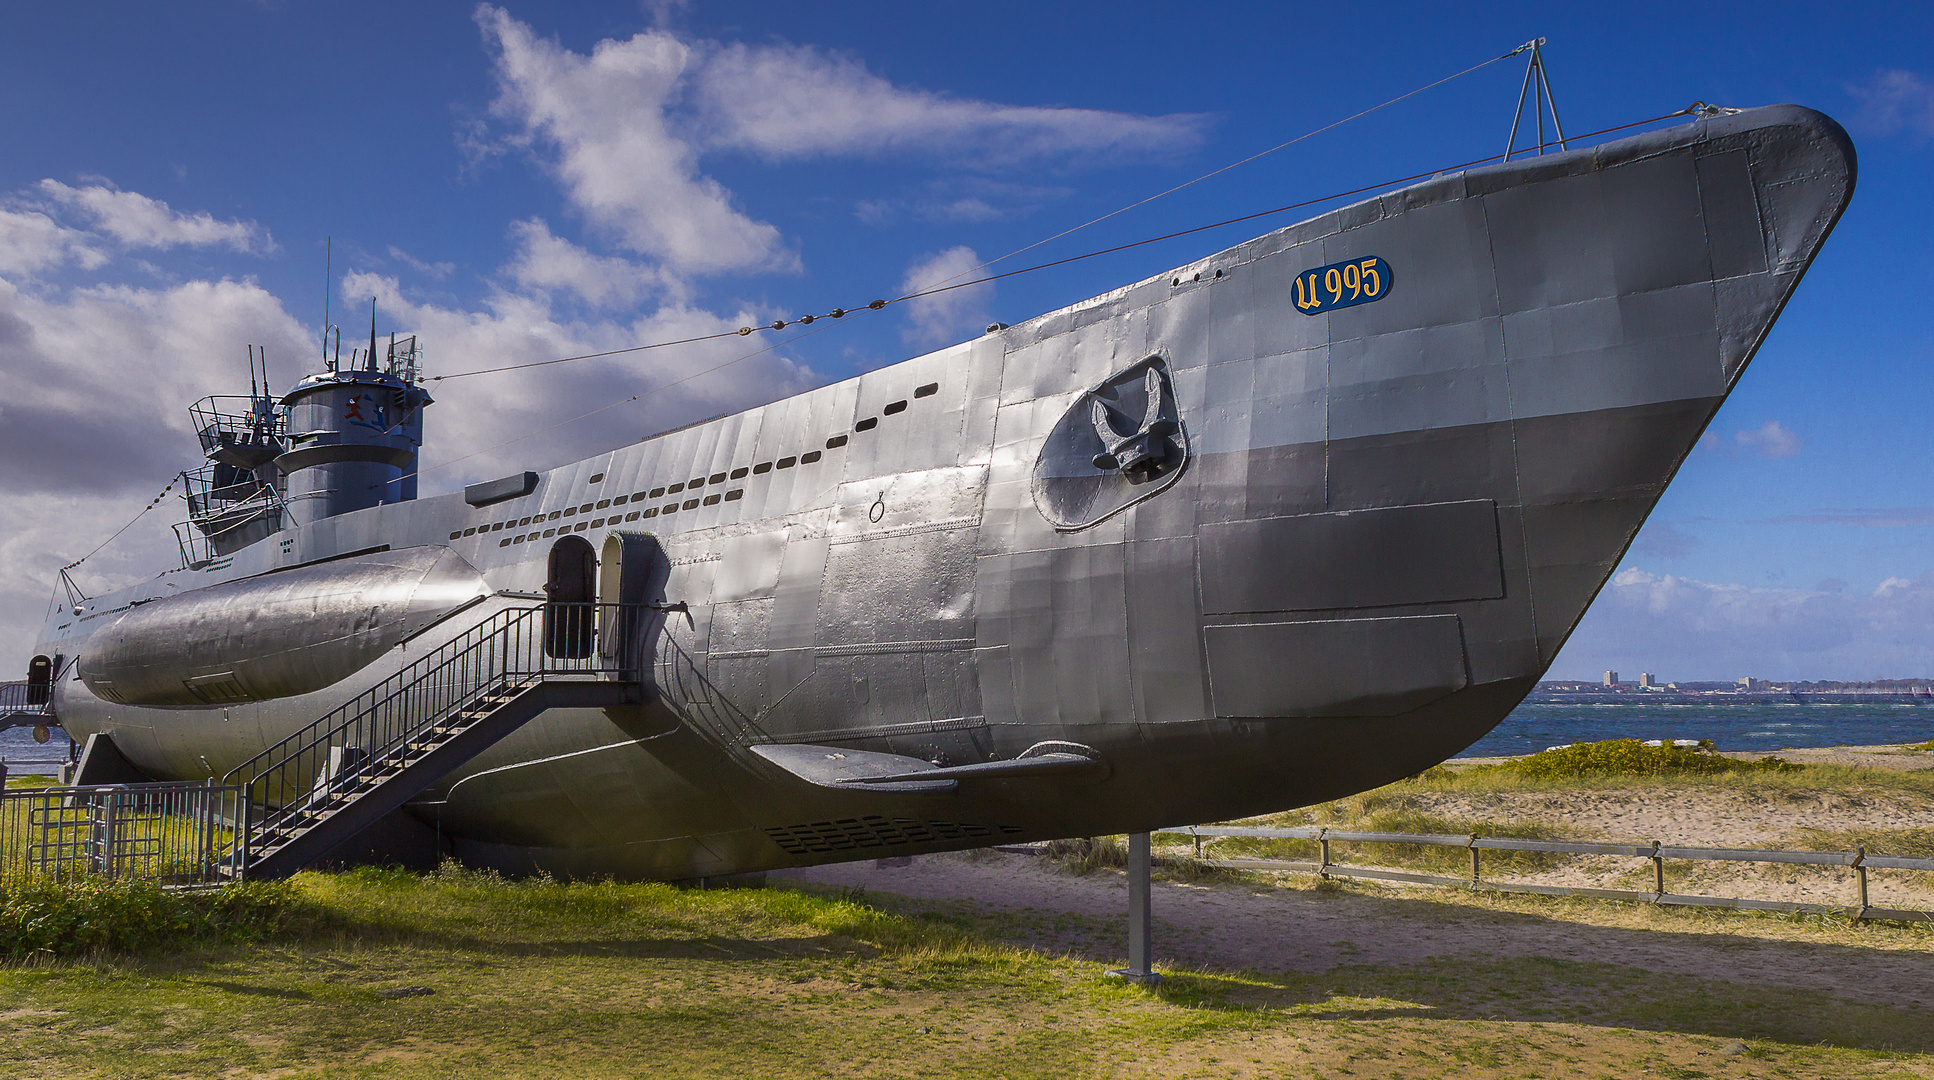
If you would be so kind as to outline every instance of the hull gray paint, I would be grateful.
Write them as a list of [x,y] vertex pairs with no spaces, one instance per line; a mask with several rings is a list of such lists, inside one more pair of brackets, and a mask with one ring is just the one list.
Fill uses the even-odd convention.
[[[1291,808],[1373,787],[1442,761],[1496,725],[1544,672],[1737,379],[1852,195],[1853,149],[1838,125],[1810,110],[1774,106],[1581,150],[1446,176],[1271,233],[1175,271],[952,348],[543,473],[531,494],[475,508],[453,493],[298,525],[206,569],[171,571],[50,623],[41,651],[86,657],[115,606],[376,545],[450,547],[498,592],[326,689],[219,709],[112,706],[64,675],[55,705],[71,732],[111,731],[128,756],[156,776],[196,778],[221,772],[501,607],[543,587],[555,534],[650,534],[664,550],[663,595],[692,613],[666,622],[651,705],[545,712],[409,807],[473,861],[513,870],[676,878],[1057,836],[1123,832]],[[947,794],[838,790],[797,777],[746,747],[767,742],[845,747],[954,765],[1006,760],[1048,739],[1090,746],[1107,765],[1098,775],[966,778]],[[1186,456],[1149,491],[1080,468],[1096,388],[1129,402],[1110,439],[1130,440],[1147,361],[1160,367]],[[1385,259],[1399,283],[1381,300],[1308,317],[1292,305],[1292,281],[1305,270],[1371,255]]]

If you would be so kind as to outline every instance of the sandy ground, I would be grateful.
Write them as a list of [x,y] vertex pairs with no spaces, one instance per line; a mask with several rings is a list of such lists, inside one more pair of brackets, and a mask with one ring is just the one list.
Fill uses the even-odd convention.
[[[1526,956],[1605,962],[1676,974],[1810,989],[1849,1000],[1881,1004],[1934,1005],[1934,932],[1878,927],[1831,932],[1751,917],[1667,918],[1638,904],[1587,902],[1571,907],[1475,897],[1452,888],[1353,885],[1345,889],[1318,889],[1309,875],[1283,875],[1279,885],[1156,883],[1157,955],[1170,964],[1225,970],[1322,971],[1351,964],[1410,964],[1441,957]],[[1717,790],[1692,793],[1566,791],[1416,795],[1417,809],[1459,820],[1562,822],[1590,838],[1709,847],[1795,847],[1798,830],[1862,831],[1934,828],[1934,804],[1892,792],[1854,790],[1767,795]],[[1007,912],[1026,945],[1120,961],[1127,897],[1123,875],[1109,870],[1078,877],[1035,855],[973,852],[876,863],[871,861],[778,872],[772,878],[815,882]],[[1848,905],[1857,897],[1852,870],[1836,867],[1672,861],[1667,863],[1667,888],[1682,893]],[[1650,889],[1650,864],[1644,860],[1584,856],[1547,871],[1491,876],[1541,884]],[[1905,769],[1934,767],[1934,754],[1887,746],[1780,751],[1790,761]],[[1934,909],[1934,874],[1872,871],[1870,902],[1876,906]],[[1368,847],[1341,857],[1357,863],[1375,857]]]
[[[1524,956],[1603,962],[1681,975],[1809,989],[1843,999],[1877,1004],[1926,1006],[1934,1001],[1934,935],[1885,927],[1828,933],[1762,919],[1660,920],[1637,905],[1586,904],[1562,917],[1516,912],[1446,889],[1335,890],[1309,888],[1303,876],[1296,887],[1154,884],[1157,964],[1228,970],[1319,972],[1356,964],[1410,964],[1434,958]],[[1034,947],[1119,962],[1124,952],[1125,878],[1116,871],[1073,876],[1034,855],[979,852],[918,857],[904,864],[861,862],[775,872],[771,879],[807,881],[998,910],[1017,916],[1014,938]]]

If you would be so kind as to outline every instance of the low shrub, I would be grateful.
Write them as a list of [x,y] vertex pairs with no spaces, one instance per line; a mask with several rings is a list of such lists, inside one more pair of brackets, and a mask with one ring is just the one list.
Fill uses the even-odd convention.
[[1727,773],[1784,772],[1797,770],[1803,767],[1774,756],[1745,761],[1718,755],[1710,741],[1702,741],[1696,746],[1648,745],[1635,738],[1572,744],[1491,766],[1481,766],[1482,771],[1515,774],[1531,779],[1556,780],[1630,776],[1707,776]]
[[90,878],[67,882],[25,881],[0,890],[0,955],[16,959],[36,955],[66,956],[101,951],[132,953],[175,951],[195,945],[250,941],[313,927],[320,915],[288,882],[246,882],[203,891],[172,891],[144,881]]
[[1064,870],[1079,875],[1085,875],[1101,868],[1121,869],[1127,866],[1127,852],[1125,846],[1118,838],[1110,836],[1098,838],[1074,838],[1050,841],[1045,847],[1044,854]]

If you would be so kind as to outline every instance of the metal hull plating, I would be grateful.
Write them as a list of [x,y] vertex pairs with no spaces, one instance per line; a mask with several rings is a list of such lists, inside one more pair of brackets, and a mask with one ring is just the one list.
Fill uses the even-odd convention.
[[[1136,830],[1289,808],[1376,786],[1447,758],[1497,724],[1543,673],[1755,351],[1852,193],[1853,148],[1829,118],[1783,106],[1716,118],[1603,146],[1444,177],[1267,235],[1176,271],[949,349],[542,474],[530,494],[474,508],[452,494],[296,525],[218,565],[172,572],[49,625],[44,652],[87,656],[92,630],[116,604],[373,546],[449,545],[498,593],[326,690],[224,708],[145,709],[106,704],[64,676],[55,703],[71,732],[110,731],[129,758],[158,777],[214,776],[487,615],[544,588],[562,534],[601,543],[607,570],[631,548],[608,537],[650,534],[661,595],[690,609],[664,622],[651,705],[546,712],[410,805],[468,860],[514,869],[674,878],[1027,839]],[[1010,760],[1046,739],[1091,747],[1101,765],[1085,772],[963,778],[950,793],[837,789],[790,772],[749,747],[777,743],[881,752],[952,766]],[[1305,272],[1375,257],[1397,280],[1378,300],[1305,316],[1293,298]],[[1166,437],[1166,465],[1110,474]]]

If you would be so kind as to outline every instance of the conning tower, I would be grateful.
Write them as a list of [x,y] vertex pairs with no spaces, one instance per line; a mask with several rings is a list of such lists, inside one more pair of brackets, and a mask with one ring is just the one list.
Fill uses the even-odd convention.
[[278,402],[285,419],[288,448],[274,460],[284,479],[284,501],[297,524],[303,524],[376,505],[406,501],[417,497],[417,455],[423,439],[422,411],[433,399],[419,384],[419,356],[414,335],[400,342],[393,338],[380,362],[373,328],[364,365],[343,368],[338,361],[328,362],[325,370],[302,380]]

